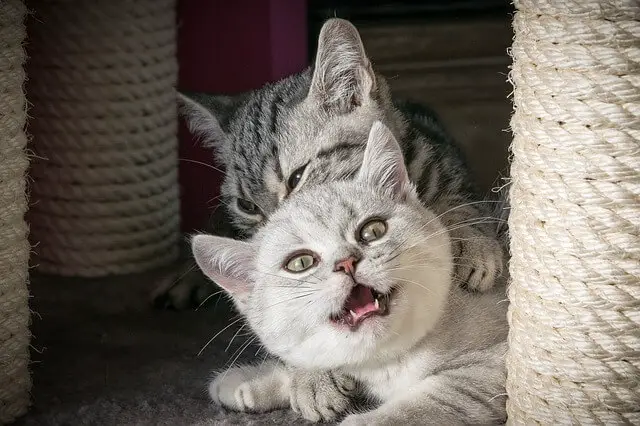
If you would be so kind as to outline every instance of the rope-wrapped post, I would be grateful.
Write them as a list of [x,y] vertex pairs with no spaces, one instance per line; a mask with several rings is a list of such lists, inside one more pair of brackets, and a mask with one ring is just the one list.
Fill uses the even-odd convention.
[[515,0],[512,80],[514,84],[513,146],[510,230],[511,234],[510,347],[507,360],[509,424],[591,424],[596,425],[640,424],[640,2],[633,0]]
[[21,0],[2,0],[0,4],[0,231],[0,424],[8,423],[25,413],[29,405],[31,382],[28,366],[29,362],[29,346],[28,265],[30,246],[27,239],[28,229],[24,216],[27,209],[26,183],[25,175],[29,162],[26,152],[27,138],[25,133],[26,113],[26,100],[23,88],[25,77],[24,64],[26,57],[23,46],[26,34],[24,22],[26,9]]
[[177,76],[175,0],[35,0],[28,4],[35,14],[29,25],[29,99],[32,104],[30,127],[36,157],[31,168],[33,204],[29,213],[36,264],[41,272],[64,275],[88,277],[139,272],[174,261],[178,254],[179,222],[179,201],[177,171],[177,117],[175,91]]

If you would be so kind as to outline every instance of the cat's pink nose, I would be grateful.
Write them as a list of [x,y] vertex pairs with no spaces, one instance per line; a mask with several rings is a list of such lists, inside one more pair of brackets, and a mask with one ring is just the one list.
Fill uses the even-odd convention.
[[343,259],[336,262],[335,265],[334,271],[337,272],[341,271],[348,275],[352,276],[355,272],[355,267],[360,258],[353,255],[351,255]]

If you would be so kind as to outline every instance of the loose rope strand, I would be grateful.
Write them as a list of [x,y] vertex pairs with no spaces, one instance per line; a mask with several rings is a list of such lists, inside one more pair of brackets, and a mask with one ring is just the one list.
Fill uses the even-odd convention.
[[28,369],[30,333],[28,328],[30,315],[28,304],[28,263],[30,247],[27,238],[28,228],[24,218],[27,206],[25,173],[29,164],[26,152],[27,138],[24,130],[26,119],[26,99],[24,91],[25,72],[23,67],[26,57],[23,46],[26,35],[24,21],[26,9],[21,0],[2,0],[0,4],[0,46],[0,143],[0,424],[11,423],[26,412],[30,401],[31,377]]

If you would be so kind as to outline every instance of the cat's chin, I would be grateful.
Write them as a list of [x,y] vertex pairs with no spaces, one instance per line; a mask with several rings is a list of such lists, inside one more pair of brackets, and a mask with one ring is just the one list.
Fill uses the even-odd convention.
[[396,293],[395,286],[385,293],[381,293],[368,286],[361,284],[356,284],[345,302],[341,311],[330,316],[330,321],[332,325],[342,330],[357,331],[363,323],[374,321],[378,317],[384,317],[388,315],[391,303]]

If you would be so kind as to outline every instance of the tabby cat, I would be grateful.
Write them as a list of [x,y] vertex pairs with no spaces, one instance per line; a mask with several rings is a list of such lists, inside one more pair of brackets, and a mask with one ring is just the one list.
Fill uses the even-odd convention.
[[[180,95],[181,108],[192,130],[214,149],[226,172],[221,190],[222,203],[240,238],[252,235],[268,218],[282,201],[294,193],[320,183],[351,178],[359,169],[368,133],[374,121],[380,120],[389,128],[401,145],[410,179],[416,186],[418,195],[424,204],[441,216],[451,231],[458,282],[472,290],[484,291],[490,288],[502,271],[504,249],[497,243],[494,223],[487,223],[488,204],[480,201],[459,150],[433,113],[420,104],[392,99],[385,79],[374,72],[356,28],[343,19],[330,19],[321,29],[315,66],[301,73],[251,92],[232,97],[191,94]],[[214,290],[189,264],[161,283],[156,301],[158,305],[180,308],[199,303]]]

